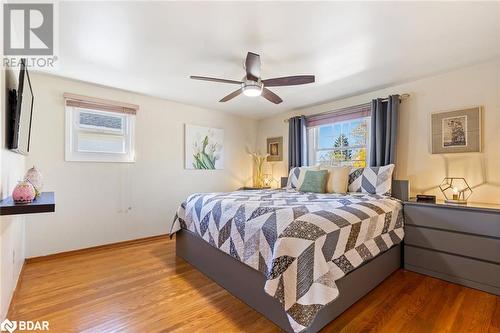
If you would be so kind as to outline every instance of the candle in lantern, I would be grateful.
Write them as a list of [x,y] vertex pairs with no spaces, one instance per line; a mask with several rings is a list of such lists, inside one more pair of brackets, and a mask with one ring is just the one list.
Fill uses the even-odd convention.
[[458,188],[454,187],[453,190],[453,200],[458,200]]

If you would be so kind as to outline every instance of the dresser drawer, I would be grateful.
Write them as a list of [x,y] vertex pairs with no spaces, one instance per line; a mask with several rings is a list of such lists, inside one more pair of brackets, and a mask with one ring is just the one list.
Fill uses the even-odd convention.
[[410,225],[406,225],[405,230],[405,244],[428,248],[460,255],[494,262],[500,264],[500,239],[493,238],[447,231],[432,229]]
[[436,206],[430,206],[405,204],[404,209],[405,221],[405,225],[423,226],[461,232],[493,237],[500,238],[500,213],[496,212],[486,211],[482,212],[478,211],[464,209],[460,209],[456,207],[447,207],[442,205]]
[[426,270],[444,274],[452,277],[456,277],[491,286],[496,288],[500,288],[500,265],[449,254],[434,251],[405,245],[404,255],[405,261],[405,266],[408,265],[424,268]]

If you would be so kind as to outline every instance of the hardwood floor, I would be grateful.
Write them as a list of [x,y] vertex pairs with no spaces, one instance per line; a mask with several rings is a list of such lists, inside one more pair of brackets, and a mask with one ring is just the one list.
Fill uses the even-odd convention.
[[[45,260],[27,263],[8,315],[10,320],[49,320],[51,332],[208,332],[279,332],[278,327],[234,297],[181,259],[175,257],[175,242],[166,238],[150,240]],[[500,297],[403,270],[399,270],[321,331],[324,332],[500,332]]]

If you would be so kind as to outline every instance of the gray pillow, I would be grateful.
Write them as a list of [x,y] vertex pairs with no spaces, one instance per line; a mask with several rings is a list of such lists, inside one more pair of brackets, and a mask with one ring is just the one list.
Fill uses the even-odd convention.
[[326,192],[326,187],[328,176],[328,170],[323,170],[317,171],[307,170],[305,173],[304,180],[299,190],[299,191],[303,192],[324,193]]

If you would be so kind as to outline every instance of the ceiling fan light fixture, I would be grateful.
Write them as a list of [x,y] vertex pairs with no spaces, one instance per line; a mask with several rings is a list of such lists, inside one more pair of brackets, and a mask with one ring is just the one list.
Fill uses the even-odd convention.
[[240,81],[210,77],[200,76],[190,76],[191,79],[231,84],[240,85],[239,89],[222,98],[219,102],[227,102],[242,94],[249,97],[256,97],[261,96],[270,102],[277,104],[284,102],[280,97],[267,88],[269,87],[292,86],[306,84],[315,82],[315,75],[300,75],[280,77],[262,80],[261,77],[261,66],[260,55],[252,52],[248,52],[244,64],[245,74]]
[[261,95],[262,91],[262,86],[252,85],[248,85],[250,86],[245,86],[243,89],[243,93],[245,96],[252,97],[256,97]]
[[264,86],[260,79],[257,81],[249,80],[245,78],[243,80],[242,87],[243,93],[245,96],[252,97],[256,97],[261,95]]

